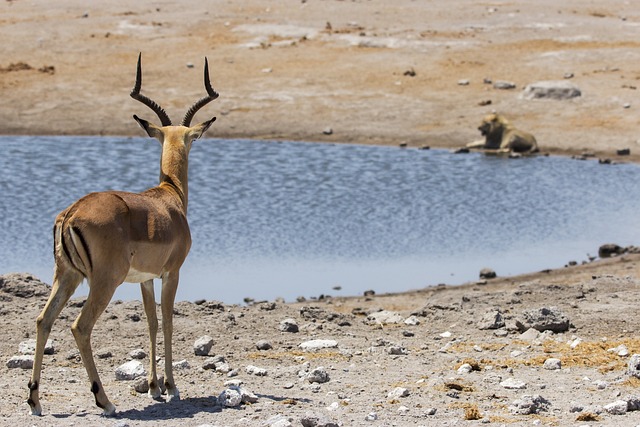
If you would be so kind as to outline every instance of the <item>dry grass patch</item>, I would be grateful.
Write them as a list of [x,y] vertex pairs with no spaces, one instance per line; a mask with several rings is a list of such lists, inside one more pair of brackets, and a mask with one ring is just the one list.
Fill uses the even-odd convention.
[[463,402],[458,403],[453,403],[449,405],[450,408],[457,409],[464,409],[464,420],[479,420],[483,418],[483,416],[477,404],[473,403]]

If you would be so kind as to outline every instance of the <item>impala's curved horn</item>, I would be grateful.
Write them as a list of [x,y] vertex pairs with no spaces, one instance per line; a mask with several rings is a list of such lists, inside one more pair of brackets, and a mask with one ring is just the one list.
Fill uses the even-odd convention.
[[208,61],[205,56],[204,77],[204,83],[208,96],[202,98],[195,103],[186,113],[182,122],[183,126],[189,127],[192,119],[199,109],[200,109],[210,102],[216,99],[219,95],[211,86],[209,75],[208,66]]
[[137,70],[136,81],[135,85],[130,94],[132,98],[139,101],[150,108],[156,113],[159,118],[161,122],[162,126],[168,126],[173,125],[169,117],[163,108],[161,107],[155,102],[149,98],[141,94],[140,93],[141,86],[142,82],[141,59],[141,54],[140,52],[137,64]]

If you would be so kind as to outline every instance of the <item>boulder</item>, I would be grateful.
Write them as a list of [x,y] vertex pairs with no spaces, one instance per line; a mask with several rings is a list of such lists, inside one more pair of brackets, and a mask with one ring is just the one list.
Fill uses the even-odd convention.
[[526,99],[542,99],[565,100],[581,96],[581,90],[573,84],[565,80],[560,80],[558,81],[543,81],[532,83],[526,86],[521,95],[521,98]]
[[541,332],[548,330],[557,333],[564,332],[568,330],[570,326],[570,321],[566,315],[556,307],[541,307],[543,308],[527,310],[522,313],[521,317],[516,320],[516,326],[522,333],[530,328],[533,328]]

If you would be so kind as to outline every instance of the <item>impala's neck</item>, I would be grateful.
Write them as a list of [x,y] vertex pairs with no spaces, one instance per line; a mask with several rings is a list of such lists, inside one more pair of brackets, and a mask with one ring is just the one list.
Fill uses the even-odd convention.
[[176,194],[184,208],[185,214],[187,210],[188,198],[188,156],[189,148],[182,138],[166,138],[163,144],[161,159],[160,182],[159,187],[168,189]]

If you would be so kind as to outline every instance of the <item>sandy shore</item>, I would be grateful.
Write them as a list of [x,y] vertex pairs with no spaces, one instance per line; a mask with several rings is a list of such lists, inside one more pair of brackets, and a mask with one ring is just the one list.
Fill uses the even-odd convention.
[[[128,96],[133,83],[137,52],[144,52],[145,92],[158,101],[177,122],[189,104],[201,96],[203,56],[209,57],[214,84],[222,97],[195,118],[220,117],[211,136],[238,137],[445,147],[456,147],[479,138],[477,127],[484,114],[494,110],[506,114],[516,126],[535,134],[544,152],[579,154],[586,150],[603,157],[613,157],[618,149],[629,148],[637,161],[637,87],[640,76],[640,14],[631,2],[604,1],[590,6],[581,1],[494,2],[444,1],[354,1],[218,2],[210,6],[194,1],[176,3],[112,1],[107,5],[89,5],[78,0],[66,0],[54,4],[16,0],[1,4],[0,32],[4,46],[0,76],[0,134],[85,134],[140,135],[131,113],[151,115]],[[567,78],[582,90],[582,96],[569,101],[525,100],[519,96],[528,83]],[[484,80],[514,82],[512,90],[495,89]]]
[[[135,113],[154,120],[151,113],[129,98],[138,52],[143,52],[144,92],[163,105],[176,122],[192,102],[201,97],[203,56],[209,58],[213,82],[222,97],[199,113],[195,121],[219,116],[209,136],[456,148],[480,137],[476,128],[483,115],[496,109],[518,126],[535,134],[543,153],[575,155],[585,152],[620,161],[639,161],[637,88],[640,72],[640,12],[632,1],[497,2],[335,1],[152,2],[113,1],[99,5],[73,0],[54,2],[13,0],[0,3],[0,34],[4,43],[0,67],[0,134],[72,134],[141,135],[131,116]],[[104,385],[120,412],[114,420],[98,416],[69,328],[82,302],[71,302],[54,328],[55,353],[46,357],[42,388],[44,417],[30,417],[25,402],[29,369],[6,367],[22,342],[34,337],[34,321],[48,294],[46,285],[22,277],[0,278],[0,313],[6,325],[0,330],[4,400],[0,410],[1,425],[225,426],[489,425],[640,425],[638,379],[626,373],[631,354],[640,353],[637,308],[640,298],[640,260],[635,254],[578,266],[456,287],[441,287],[398,294],[240,307],[205,301],[177,305],[174,359],[187,361],[177,373],[183,400],[170,403],[154,402],[131,389],[131,382],[114,380],[114,368],[130,359],[130,351],[147,346],[143,309],[138,302],[112,303],[96,326],[93,340]],[[526,84],[546,80],[568,80],[583,91],[580,97],[565,101],[521,99]],[[518,325],[530,310],[553,307],[570,321],[566,331],[523,334]],[[221,368],[205,369],[207,356],[194,356],[193,342],[207,334],[215,340],[209,356],[222,356],[235,377]],[[218,396],[238,378],[257,401],[227,408]],[[330,348],[306,352],[298,345],[314,339],[335,340]],[[329,376],[328,383],[311,383],[308,373],[322,367]],[[483,325],[498,311],[505,323],[486,330]],[[285,319],[293,319],[300,328],[296,333],[279,330]],[[485,80],[514,82],[514,90],[497,89]],[[622,416],[606,406],[618,401],[628,403]],[[560,370],[546,369],[544,363],[548,359],[560,359]],[[396,315],[384,321],[371,317],[382,310]],[[257,341],[267,341],[272,349],[257,350]],[[256,375],[249,365],[266,370],[266,375]],[[630,156],[617,156],[617,150],[630,148]],[[472,371],[457,371],[466,362]]]

